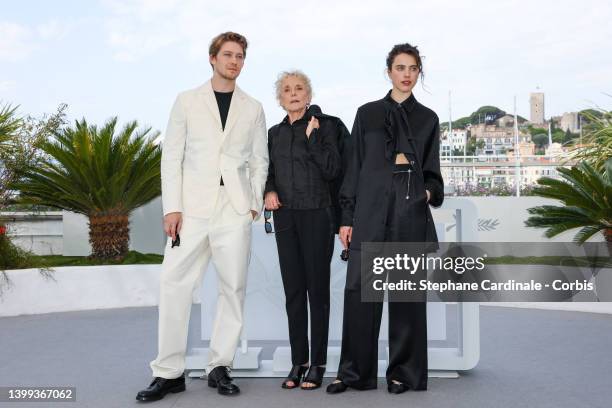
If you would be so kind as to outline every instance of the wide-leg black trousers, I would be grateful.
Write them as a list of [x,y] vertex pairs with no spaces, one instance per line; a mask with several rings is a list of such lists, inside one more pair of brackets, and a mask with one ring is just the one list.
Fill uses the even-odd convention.
[[[310,365],[325,365],[327,358],[330,294],[330,265],[334,247],[334,223],[332,209],[328,208],[305,210],[286,209],[282,208],[274,212],[274,225],[282,279],[285,293],[292,361],[293,366],[308,363],[310,354]],[[308,332],[308,305],[310,309],[311,343],[311,352],[309,355]]]
[[[337,377],[346,384],[357,389],[372,389],[377,387],[378,353],[378,342],[383,306],[382,302],[361,302],[361,254],[359,248],[354,251],[352,246],[347,269],[347,279],[345,288],[341,358]],[[427,339],[426,302],[388,302],[389,332],[389,365],[386,372],[386,379],[389,384],[393,379],[406,384],[412,390],[427,390],[428,365],[427,360]],[[422,178],[412,170],[410,174],[406,171],[413,168],[408,165],[396,165],[394,173],[385,226],[385,242],[421,242],[425,241],[427,202]]]

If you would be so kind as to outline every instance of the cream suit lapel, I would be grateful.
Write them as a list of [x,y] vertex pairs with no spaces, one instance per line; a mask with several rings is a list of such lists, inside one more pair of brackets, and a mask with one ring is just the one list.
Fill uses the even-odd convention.
[[209,79],[205,84],[201,86],[199,94],[200,98],[203,103],[208,109],[210,114],[214,118],[215,124],[215,128],[220,134],[222,131],[222,125],[218,105],[212,87],[211,81]]
[[230,132],[240,116],[244,103],[245,96],[241,90],[238,86],[236,86],[231,100],[230,107],[228,112],[228,116],[223,134],[224,140],[226,136]]

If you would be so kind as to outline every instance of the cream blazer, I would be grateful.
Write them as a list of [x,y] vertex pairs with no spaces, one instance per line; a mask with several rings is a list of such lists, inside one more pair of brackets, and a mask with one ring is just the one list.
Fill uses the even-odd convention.
[[263,206],[263,193],[267,176],[268,166],[267,132],[262,105],[236,86],[232,97],[225,128],[223,131],[218,107],[210,80],[200,87],[180,93],[173,105],[163,143],[161,170],[163,213],[181,212],[185,215],[204,218],[211,218],[220,188],[220,178],[223,177],[224,187],[235,211],[243,215],[254,209],[260,216]]

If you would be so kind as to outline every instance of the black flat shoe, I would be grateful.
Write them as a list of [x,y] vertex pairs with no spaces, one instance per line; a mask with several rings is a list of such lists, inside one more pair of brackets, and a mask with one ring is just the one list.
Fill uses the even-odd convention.
[[347,385],[341,381],[339,382],[334,382],[328,385],[326,391],[327,393],[332,394],[336,394],[344,392],[348,389]]
[[[312,390],[320,388],[326,368],[325,366],[311,366],[303,380],[301,387],[304,390]],[[315,385],[310,387],[305,387],[303,383],[311,383]]]
[[229,367],[219,366],[213,369],[208,375],[208,386],[212,388],[217,388],[218,393],[222,395],[237,395],[240,391],[239,387],[233,382],[233,380],[229,374]]
[[146,402],[161,400],[167,393],[176,393],[185,391],[185,378],[183,373],[181,376],[175,379],[169,379],[158,377],[156,377],[146,389],[139,391],[136,397],[136,400]]
[[[292,367],[291,371],[281,385],[283,389],[292,389],[298,387],[308,368],[309,367],[301,365],[297,365]],[[292,381],[294,385],[290,387],[287,383],[290,381]]]
[[392,394],[400,394],[405,392],[409,390],[409,388],[406,384],[402,383],[398,383],[392,382],[388,384],[388,392]]

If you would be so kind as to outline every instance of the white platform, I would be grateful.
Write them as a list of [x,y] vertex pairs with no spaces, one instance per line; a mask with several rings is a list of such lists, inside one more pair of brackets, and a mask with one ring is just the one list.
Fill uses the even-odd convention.
[[[262,349],[258,347],[249,347],[245,354],[240,350],[236,353],[232,370],[231,375],[237,378],[255,377],[278,378],[284,378],[290,370],[292,366],[291,361],[291,353],[289,347],[277,347],[274,352],[272,360],[262,360],[258,363],[258,358]],[[206,366],[208,361],[208,348],[193,348],[190,353],[186,358],[186,368],[188,371],[188,377],[195,378],[201,378],[207,374],[201,368]],[[328,353],[327,366],[325,377],[331,378],[335,378],[340,357],[340,347],[328,347]],[[458,371],[448,370],[430,370],[427,376],[438,378],[459,378]],[[384,377],[388,361],[388,349],[387,352],[387,359],[383,360],[379,360],[378,369],[378,377]]]
[[[260,347],[248,347],[245,353],[241,348],[236,352],[233,363],[233,372],[238,370],[242,371],[257,370],[259,369],[259,358],[262,348]],[[186,356],[186,370],[200,370],[208,365],[208,348],[192,348]]]
[[[274,340],[286,342],[289,337],[284,295],[278,262],[275,237],[265,233],[261,225],[254,223],[251,255],[244,311],[243,343],[247,340]],[[456,321],[457,332],[456,347],[442,348],[429,348],[428,352],[430,375],[449,377],[457,377],[456,371],[469,370],[477,364],[480,350],[479,303],[458,303],[456,316],[447,316],[445,303],[428,303],[427,314],[428,340],[448,340],[446,328],[449,317]],[[448,234],[444,224],[436,224],[439,241],[474,242],[478,240],[477,208],[470,200],[458,198],[446,201],[442,209],[452,214],[455,221],[454,231]],[[329,340],[341,340],[344,287],[346,276],[346,264],[339,259],[340,245],[336,245],[331,265]],[[277,347],[273,359],[241,370],[243,356],[238,351],[232,374],[238,376],[285,377],[291,367],[289,347]],[[211,264],[202,281],[199,293],[202,300],[201,321],[201,338],[204,342],[210,338],[217,299],[216,272]],[[340,347],[329,347],[328,352],[328,375],[334,375],[339,363]],[[388,331],[387,308],[384,304],[379,340],[386,341]],[[205,360],[192,358],[189,367],[193,369],[196,377],[206,366]],[[385,376],[387,358],[379,360],[379,375]],[[242,351],[251,356],[252,351],[243,344]],[[198,355],[199,350],[193,350],[189,353]]]

